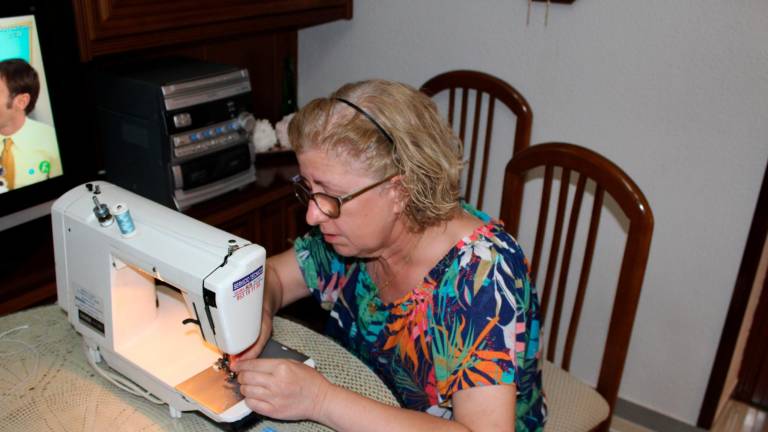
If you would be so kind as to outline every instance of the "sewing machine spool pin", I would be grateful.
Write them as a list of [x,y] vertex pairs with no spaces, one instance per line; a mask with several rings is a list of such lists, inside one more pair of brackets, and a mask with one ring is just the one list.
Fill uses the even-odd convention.
[[[111,214],[107,205],[100,203],[96,195],[92,197],[94,204],[93,212],[95,215],[99,223],[102,227],[106,227],[111,225],[115,221]],[[97,191],[98,193],[98,186]]]

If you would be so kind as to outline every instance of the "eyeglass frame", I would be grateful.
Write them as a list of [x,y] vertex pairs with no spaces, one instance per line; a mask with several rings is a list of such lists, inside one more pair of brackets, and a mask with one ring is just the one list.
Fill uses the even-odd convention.
[[[390,175],[379,181],[354,192],[340,196],[322,192],[313,192],[305,186],[307,179],[298,174],[290,178],[294,188],[294,194],[300,202],[308,206],[310,201],[313,201],[319,210],[326,216],[332,219],[336,219],[340,217],[343,204],[381,185],[397,176],[397,174]],[[335,216],[329,214],[324,211],[315,198],[319,195],[335,200],[338,204],[338,212]],[[300,195],[300,191],[306,194],[306,200]]]

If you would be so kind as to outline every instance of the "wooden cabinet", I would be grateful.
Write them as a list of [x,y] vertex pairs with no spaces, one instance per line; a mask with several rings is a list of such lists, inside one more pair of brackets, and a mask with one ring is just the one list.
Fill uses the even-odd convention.
[[[295,107],[298,29],[342,19],[352,19],[352,0],[71,0],[74,11],[81,62],[94,66],[132,63],[148,58],[177,55],[247,68],[251,79],[254,116],[276,122]],[[253,242],[263,245],[270,255],[286,250],[294,238],[305,230],[304,211],[295,200],[290,183],[283,174],[270,184],[256,184],[197,205],[185,212],[191,216]],[[0,244],[13,246],[0,262],[0,315],[55,300],[56,290],[50,216],[0,233]],[[317,327],[323,315],[310,299],[284,312]],[[83,152],[94,155],[87,172],[98,172],[102,167],[102,143],[95,141],[83,144]],[[256,161],[257,172],[265,166],[284,170],[296,165],[294,161]],[[84,115],[92,115],[100,89],[89,89],[90,98],[83,108]]]
[[71,0],[73,4],[81,62],[97,65],[104,64],[124,64],[161,56],[181,56],[219,63],[234,65],[248,69],[252,88],[254,115],[274,122],[295,109],[298,29],[342,19],[352,19],[352,0]]
[[[288,179],[288,174],[277,176],[268,186],[260,186],[257,182],[244,188],[196,205],[184,212],[190,216],[255,243],[262,245],[267,251],[268,255],[279,253],[291,247],[293,240],[307,230],[308,226],[304,220],[305,208],[299,204],[294,195],[292,186]],[[297,171],[296,165],[287,165],[280,167],[286,173]]]
[[[238,191],[230,193],[209,202],[203,203],[188,210],[187,214],[236,235],[263,246],[269,256],[282,252],[292,247],[294,239],[307,231],[308,227],[305,220],[306,207],[300,204],[294,195],[292,186],[288,180],[292,165],[279,166],[283,173],[269,187],[262,187],[255,184]],[[279,315],[301,323],[318,332],[322,332],[329,313],[323,310],[313,298],[307,297],[296,302],[281,310]]]
[[56,297],[56,290],[51,220],[50,216],[45,216],[8,230],[0,231],[0,243],[4,250],[0,265],[0,315],[23,309],[36,304],[52,302]]
[[352,0],[174,0],[168,1],[146,0],[73,0],[78,28],[81,57],[85,62],[98,56],[172,45],[186,44],[255,33],[261,33],[300,28],[352,17]]
[[[295,198],[292,185],[288,180],[293,172],[298,169],[293,155],[280,157],[284,160],[287,157],[294,162],[280,165],[278,160],[256,161],[256,167],[269,165],[270,170],[278,170],[279,173],[270,185],[265,187],[253,184],[241,190],[229,193],[216,199],[192,207],[184,213],[265,247],[268,256],[280,253],[292,247],[295,238],[305,233],[309,228],[305,220],[306,208]],[[301,323],[318,332],[323,332],[328,315],[312,297],[306,297],[280,310],[279,315]]]

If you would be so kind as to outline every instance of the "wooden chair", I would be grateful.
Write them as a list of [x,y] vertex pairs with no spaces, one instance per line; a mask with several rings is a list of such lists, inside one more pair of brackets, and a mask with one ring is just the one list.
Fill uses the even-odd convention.
[[[460,106],[458,135],[465,146],[469,145],[469,158],[464,197],[467,202],[471,202],[472,184],[474,178],[477,159],[480,158],[478,198],[473,203],[478,209],[482,209],[490,152],[496,99],[504,104],[517,118],[512,154],[529,147],[532,123],[532,113],[527,101],[517,90],[503,80],[482,72],[467,70],[457,70],[440,74],[430,79],[421,87],[421,91],[432,97],[444,91],[449,91],[448,122],[455,126],[454,120],[456,108]],[[474,107],[471,128],[471,141],[467,143],[466,136],[469,120],[470,89],[474,95]],[[485,123],[482,153],[478,145],[480,132]],[[485,122],[481,118],[482,111],[486,113]],[[461,101],[456,102],[457,93]],[[486,105],[482,103],[487,99]]]
[[[610,421],[617,398],[649,252],[653,227],[653,217],[650,206],[639,187],[616,165],[604,157],[586,148],[564,143],[548,143],[532,146],[516,154],[506,166],[500,217],[511,234],[517,236],[520,224],[522,191],[525,182],[532,179],[531,171],[536,169],[540,176],[543,166],[542,193],[531,261],[531,276],[541,295],[541,319],[545,327],[544,385],[551,413],[546,431],[609,430]],[[627,231],[614,299],[610,316],[605,344],[602,350],[596,389],[592,389],[569,373],[579,321],[586,296],[602,209],[607,202],[606,193],[616,202],[608,207],[616,214],[622,212]],[[580,236],[585,246],[578,278],[569,282],[568,277],[577,228],[587,229],[586,236]],[[585,190],[594,191],[588,224],[578,222]],[[559,183],[555,218],[548,217],[553,183]],[[564,342],[558,343],[558,331],[565,320],[564,309],[570,309],[570,316]],[[549,224],[555,226],[546,245],[544,241]],[[596,269],[591,275],[605,278],[605,269]],[[545,265],[546,273],[539,279],[538,270]],[[560,349],[560,362],[556,362],[556,349]],[[561,250],[563,232],[566,239]],[[548,262],[541,261],[546,254]],[[612,290],[612,282],[606,284]]]

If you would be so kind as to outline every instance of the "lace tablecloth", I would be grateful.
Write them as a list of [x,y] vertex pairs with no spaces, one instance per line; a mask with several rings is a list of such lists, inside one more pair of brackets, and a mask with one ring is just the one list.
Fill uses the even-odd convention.
[[[186,411],[179,419],[170,418],[167,405],[157,405],[143,398],[132,395],[116,387],[94,372],[86,360],[82,345],[82,339],[71,327],[64,312],[56,304],[20,312],[0,318],[0,432],[39,431],[215,431],[222,430],[201,415]],[[386,386],[359,360],[333,341],[289,320],[276,317],[274,324],[274,338],[285,345],[307,354],[315,360],[318,370],[333,383],[384,403],[397,406],[397,402]],[[252,427],[253,431],[312,431],[328,429],[316,423],[308,422],[282,422],[266,420]]]

